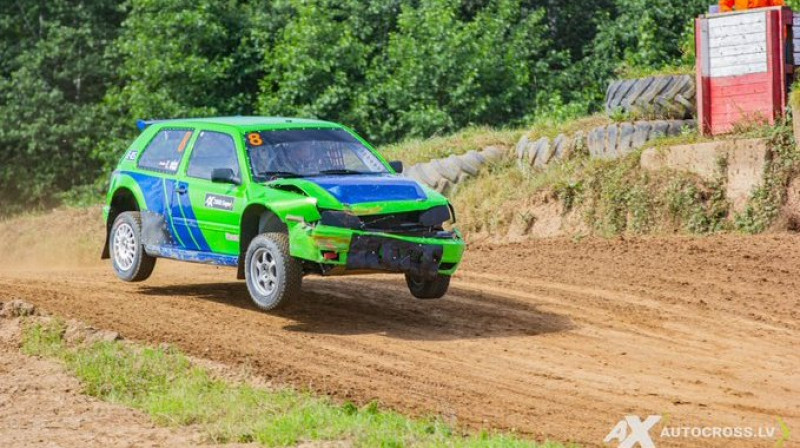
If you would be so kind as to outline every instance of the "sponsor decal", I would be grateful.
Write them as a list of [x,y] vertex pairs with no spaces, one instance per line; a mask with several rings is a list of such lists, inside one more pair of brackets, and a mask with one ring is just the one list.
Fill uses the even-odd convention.
[[129,152],[128,153],[126,157],[127,160],[135,161],[138,155],[138,151],[134,150],[133,150]]
[[225,233],[225,239],[229,241],[235,242],[239,242],[241,240],[240,239],[239,235],[229,233]]
[[661,416],[651,415],[644,422],[637,416],[627,416],[616,424],[609,434],[605,438],[603,442],[608,443],[614,440],[619,442],[618,448],[631,448],[637,444],[643,448],[654,448],[655,446],[649,432],[652,427],[661,420]]
[[232,211],[234,207],[234,203],[235,199],[233,197],[217,195],[213,194],[206,194],[205,199],[205,207],[210,208],[229,211]]
[[[790,429],[783,419],[778,418],[778,425],[742,426],[677,425],[669,423],[669,414],[664,418],[660,415],[651,415],[643,420],[639,417],[630,415],[619,421],[604,439],[603,443],[613,445],[619,448],[656,448],[658,442],[664,439],[686,438],[697,439],[758,439],[775,440],[774,448],[783,448],[791,437]],[[662,424],[660,430],[654,428],[660,421]]]

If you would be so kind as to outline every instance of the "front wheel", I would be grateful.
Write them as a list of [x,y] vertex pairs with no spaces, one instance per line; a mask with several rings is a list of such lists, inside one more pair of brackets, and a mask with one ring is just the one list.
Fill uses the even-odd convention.
[[405,274],[406,282],[412,295],[416,298],[421,299],[439,299],[445,295],[449,287],[451,276],[438,274],[432,278],[424,278],[426,277]]
[[302,282],[302,266],[299,261],[290,256],[288,235],[281,233],[264,233],[254,238],[249,245],[245,258],[245,276],[248,290],[255,305],[261,310],[268,311],[282,307],[299,296]]

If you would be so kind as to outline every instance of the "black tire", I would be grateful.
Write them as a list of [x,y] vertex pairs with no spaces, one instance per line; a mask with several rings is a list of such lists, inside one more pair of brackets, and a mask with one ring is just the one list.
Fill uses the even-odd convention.
[[436,159],[431,162],[435,170],[443,177],[452,182],[456,182],[461,171],[460,167],[452,161],[452,156],[444,159]]
[[456,191],[456,186],[470,177],[476,176],[485,164],[502,158],[505,153],[500,147],[488,147],[481,152],[472,150],[465,154],[439,159],[435,159],[429,162],[416,164],[407,169],[404,176],[418,181],[446,195],[450,195]]
[[139,212],[123,212],[114,220],[108,240],[110,257],[112,261],[112,266],[119,279],[128,282],[142,282],[151,276],[157,259],[145,253],[141,238],[141,218]]
[[695,101],[696,93],[695,78],[690,75],[674,75],[625,80],[618,80],[611,83],[607,91],[605,105],[606,112],[610,115],[616,111],[620,111],[630,114],[635,118],[654,119],[690,119],[696,114],[696,106]]
[[245,256],[245,277],[249,293],[254,304],[260,309],[266,311],[274,310],[285,306],[300,296],[303,272],[301,263],[296,259],[290,256],[288,234],[276,232],[269,232],[257,236],[251,241]]
[[412,295],[418,299],[438,299],[444,296],[448,290],[451,278],[450,276],[438,274],[434,279],[427,279],[409,274],[406,274],[405,277],[407,285]]

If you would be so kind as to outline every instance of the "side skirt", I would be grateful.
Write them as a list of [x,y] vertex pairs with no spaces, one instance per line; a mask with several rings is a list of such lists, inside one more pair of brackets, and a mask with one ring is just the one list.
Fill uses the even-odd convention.
[[239,257],[235,255],[225,255],[180,249],[172,247],[152,245],[146,245],[145,250],[148,255],[156,257],[168,258],[182,261],[205,264],[209,264],[223,266],[237,267]]

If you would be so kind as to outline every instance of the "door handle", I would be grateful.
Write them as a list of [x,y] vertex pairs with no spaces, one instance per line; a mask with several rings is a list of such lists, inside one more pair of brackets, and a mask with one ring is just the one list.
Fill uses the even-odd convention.
[[185,185],[179,185],[176,190],[177,193],[182,195],[186,193],[187,191],[187,186]]

